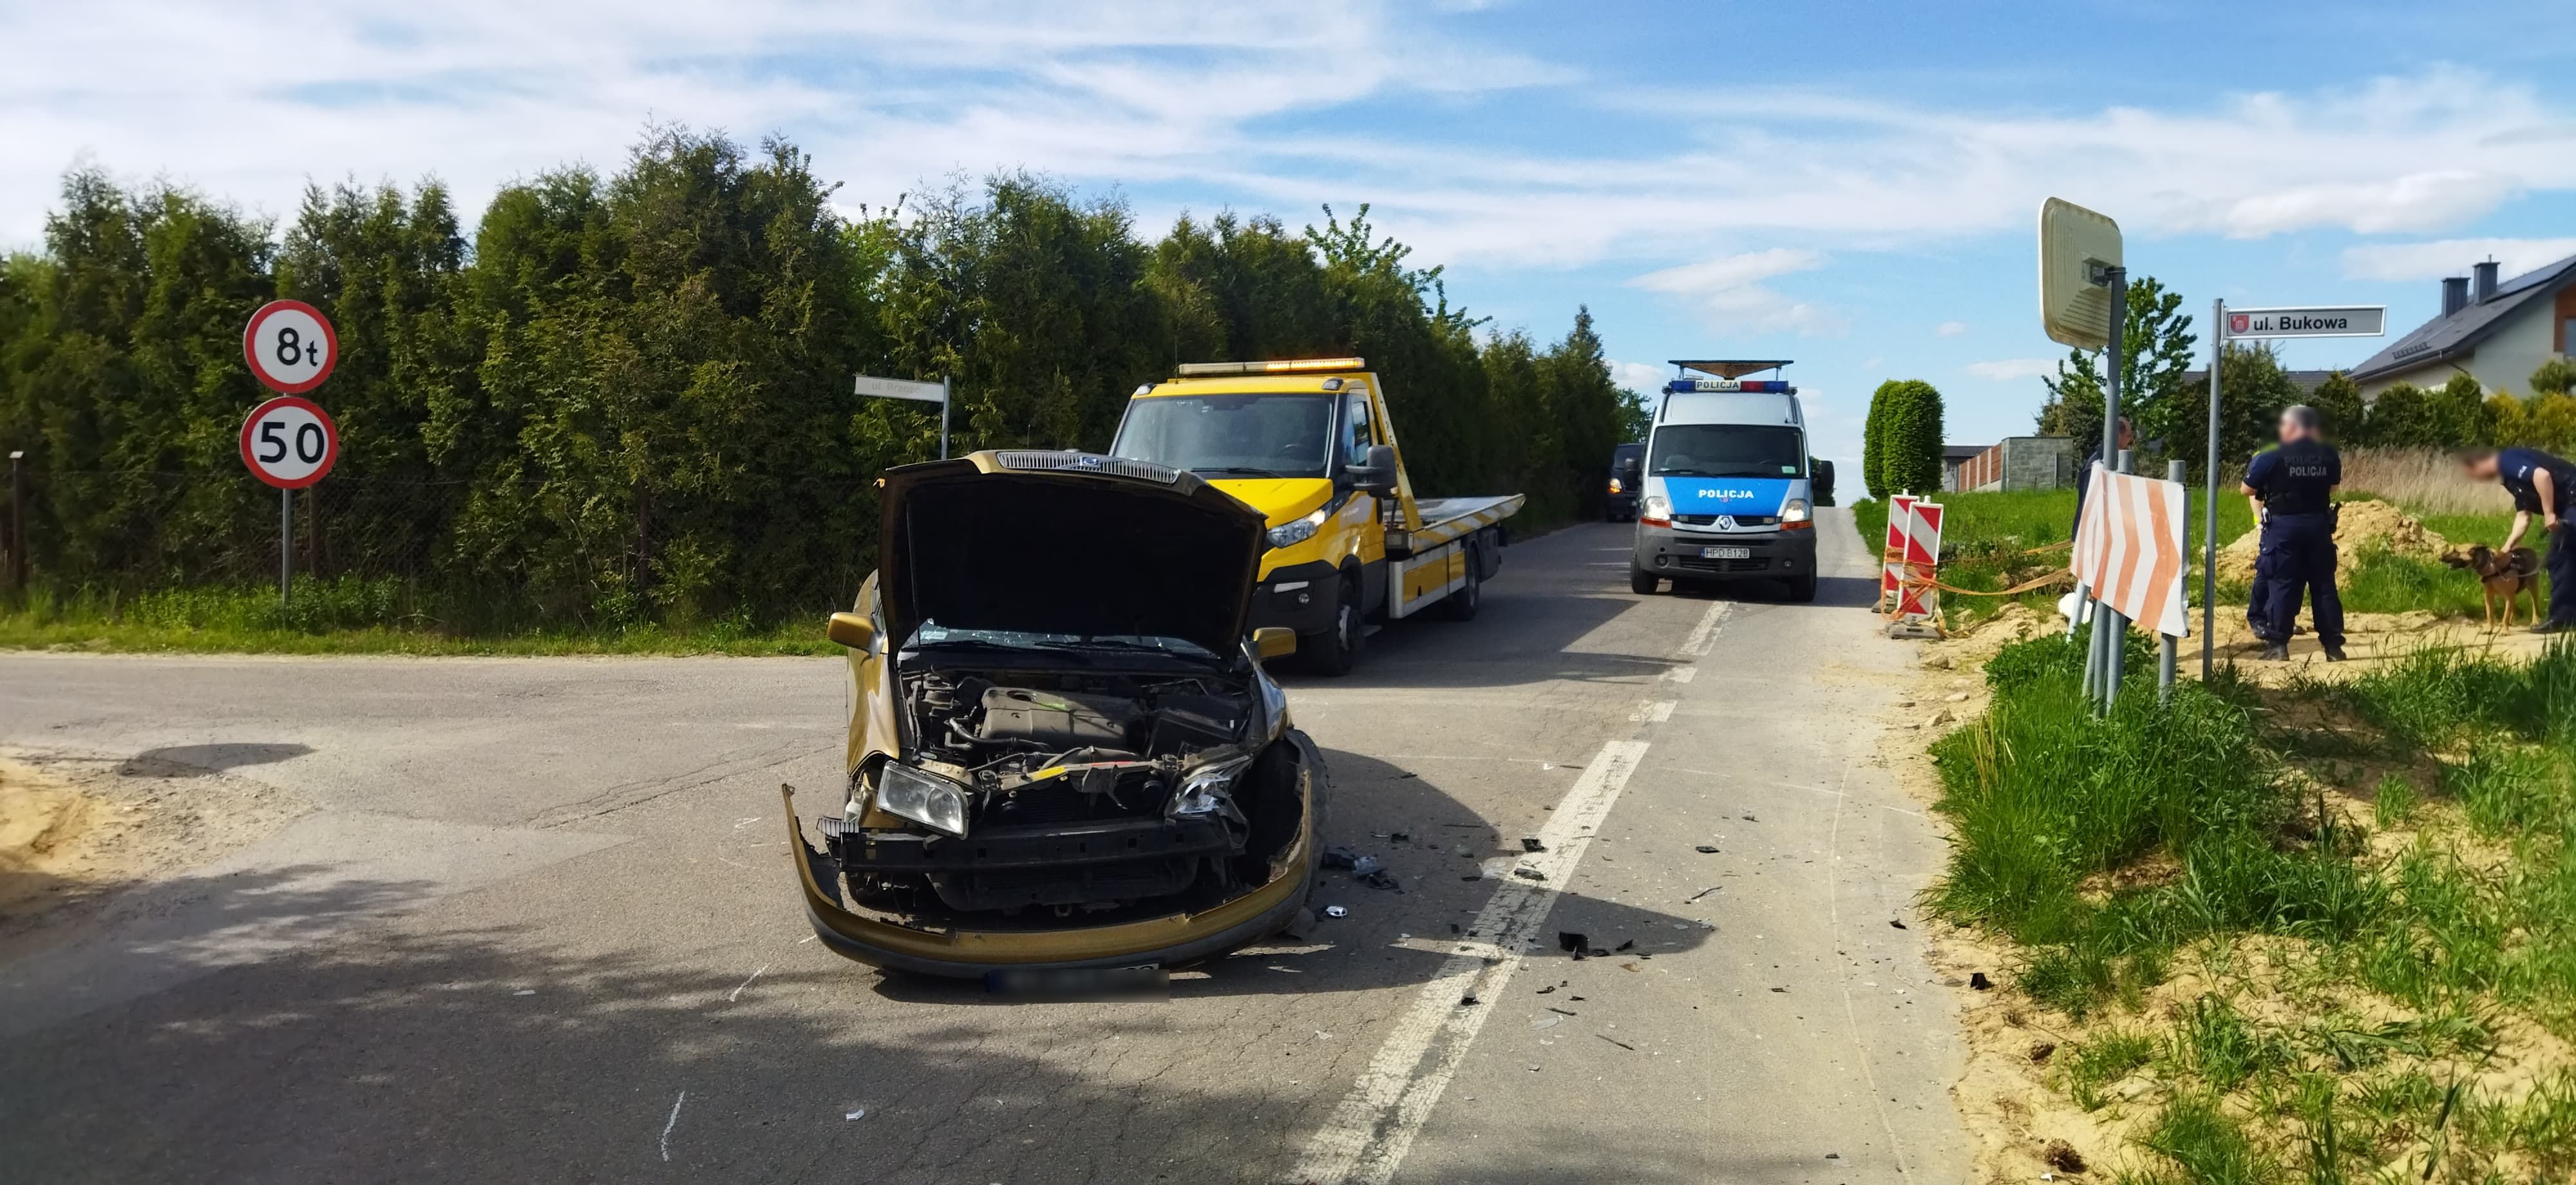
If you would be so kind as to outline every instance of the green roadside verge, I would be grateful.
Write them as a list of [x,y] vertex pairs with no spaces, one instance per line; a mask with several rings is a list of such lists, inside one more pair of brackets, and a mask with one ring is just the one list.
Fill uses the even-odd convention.
[[2161,706],[2142,650],[2115,711],[2096,719],[2079,691],[2080,648],[2053,634],[2007,647],[1986,665],[1990,710],[1932,743],[1953,856],[1928,901],[1938,914],[2009,945],[2012,963],[2000,978],[2034,1028],[2060,1037],[2029,1054],[2045,1084],[2122,1144],[2083,1150],[2097,1172],[2128,1185],[2300,1181],[2564,1182],[2576,1178],[2576,794],[2576,644],[2559,643],[2528,664],[2432,648],[2345,682],[2258,687],[2228,667],[2206,685],[2185,680]]

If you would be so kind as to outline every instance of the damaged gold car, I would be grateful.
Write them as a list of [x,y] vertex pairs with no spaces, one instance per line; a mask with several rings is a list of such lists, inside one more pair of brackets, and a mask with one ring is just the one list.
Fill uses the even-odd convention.
[[1266,527],[1260,513],[1186,472],[1150,463],[1069,452],[1005,451],[895,468],[885,474],[880,567],[828,632],[848,650],[856,694],[849,724],[844,801],[813,820],[816,844],[799,825],[792,788],[785,791],[796,871],[815,932],[836,952],[883,968],[966,978],[997,971],[1178,965],[1218,955],[1278,932],[1303,910],[1318,865],[1326,773],[1311,740],[1290,725],[1285,698],[1260,661],[1294,648],[1289,630],[1244,628]]

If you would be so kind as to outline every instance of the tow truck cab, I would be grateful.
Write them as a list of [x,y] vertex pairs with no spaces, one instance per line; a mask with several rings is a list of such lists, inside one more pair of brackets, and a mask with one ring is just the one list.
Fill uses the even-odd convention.
[[1299,656],[1329,674],[1347,671],[1363,646],[1369,618],[1400,619],[1440,603],[1452,617],[1473,616],[1483,580],[1500,566],[1501,520],[1521,507],[1521,495],[1418,500],[1406,470],[1379,378],[1358,357],[1258,362],[1182,364],[1172,380],[1140,386],[1130,399],[1110,453],[1188,471],[1261,512],[1268,528],[1248,625],[1289,627],[1299,635]]
[[1652,594],[1663,580],[1709,582],[1772,578],[1786,584],[1793,601],[1813,601],[1816,589],[1816,549],[1806,435],[1795,387],[1783,379],[1751,380],[1740,376],[1787,366],[1786,360],[1676,360],[1673,365],[1704,377],[1681,376],[1664,386],[1647,446],[1644,483],[1632,560],[1632,590]]

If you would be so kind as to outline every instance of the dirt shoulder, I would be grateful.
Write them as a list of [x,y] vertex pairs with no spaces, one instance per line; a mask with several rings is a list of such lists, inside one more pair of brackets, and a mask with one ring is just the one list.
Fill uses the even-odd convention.
[[261,783],[171,762],[105,759],[18,748],[0,748],[0,963],[74,939],[124,909],[149,907],[149,883],[209,861],[268,834],[311,809],[300,797]]

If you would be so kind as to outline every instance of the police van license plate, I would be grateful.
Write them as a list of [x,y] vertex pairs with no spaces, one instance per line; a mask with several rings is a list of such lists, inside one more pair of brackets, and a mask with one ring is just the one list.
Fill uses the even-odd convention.
[[1736,547],[1705,547],[1701,550],[1702,558],[1711,559],[1751,559],[1751,548],[1738,546]]

